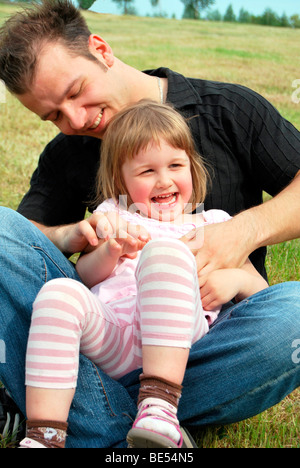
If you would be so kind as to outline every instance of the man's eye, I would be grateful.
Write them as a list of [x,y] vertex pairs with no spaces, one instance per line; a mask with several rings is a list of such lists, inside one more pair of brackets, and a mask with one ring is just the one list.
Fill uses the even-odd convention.
[[61,113],[59,112],[54,116],[56,117],[52,118],[52,122],[55,123],[59,121],[60,119]]
[[79,88],[74,89],[74,91],[72,91],[70,95],[70,99],[72,100],[76,98],[80,95],[82,89],[81,85]]

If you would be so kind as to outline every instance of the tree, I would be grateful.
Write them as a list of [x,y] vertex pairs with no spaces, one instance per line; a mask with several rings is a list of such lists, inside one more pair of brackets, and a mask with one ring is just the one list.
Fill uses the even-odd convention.
[[243,8],[242,7],[239,13],[238,22],[243,23],[251,23],[251,14]]
[[300,28],[300,19],[299,14],[295,14],[290,17],[291,24],[293,28]]
[[123,9],[123,14],[125,15],[134,14],[135,12],[135,10],[132,4],[135,1],[133,0],[113,0],[114,2],[118,4],[119,7]]
[[280,18],[280,26],[283,27],[290,27],[291,25],[291,23],[289,19],[285,13],[283,13],[283,14]]
[[200,18],[200,10],[208,7],[213,4],[216,0],[181,0],[185,7],[184,9],[183,18],[198,19]]
[[230,4],[227,9],[224,16],[223,20],[226,22],[236,22],[236,17],[233,9],[232,4]]
[[222,21],[222,15],[218,9],[214,9],[216,10],[210,11],[208,12],[206,16],[207,20],[212,21]]
[[79,8],[86,10],[87,10],[92,6],[95,1],[96,0],[78,0],[78,4]]
[[267,8],[261,17],[261,22],[260,24],[271,26],[280,26],[280,21],[278,15],[273,11],[269,8]]
[[153,15],[155,17],[167,18],[168,17],[168,13],[162,10],[161,5],[161,1],[159,0],[151,0],[151,4],[153,8],[159,7],[158,8],[158,12]]

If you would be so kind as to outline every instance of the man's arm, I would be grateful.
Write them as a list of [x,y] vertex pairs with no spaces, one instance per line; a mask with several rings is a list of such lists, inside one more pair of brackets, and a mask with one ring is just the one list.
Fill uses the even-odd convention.
[[291,183],[275,197],[267,202],[240,213],[225,223],[210,225],[204,227],[204,243],[201,249],[197,253],[196,257],[199,276],[207,274],[211,271],[223,268],[238,268],[242,266],[251,253],[259,247],[271,245],[300,237],[300,170]]
[[82,252],[89,245],[96,247],[99,241],[96,232],[97,224],[99,220],[104,215],[95,213],[89,218],[78,223],[58,226],[48,227],[34,221],[30,221],[43,232],[51,241],[57,247],[66,255],[71,255],[78,252]]
[[[43,232],[64,254],[68,255],[89,250],[89,247],[96,248],[104,239],[107,240],[111,235],[115,238],[120,238],[119,243],[126,242],[127,248],[135,246],[137,241],[139,246],[143,243],[147,243],[150,239],[148,232],[142,226],[130,224],[119,216],[117,213],[104,213],[97,211],[88,218],[77,223],[73,224],[50,227],[45,226],[32,220],[30,221]],[[125,251],[125,246],[122,244],[123,250],[122,255],[128,255],[129,257],[134,253]]]

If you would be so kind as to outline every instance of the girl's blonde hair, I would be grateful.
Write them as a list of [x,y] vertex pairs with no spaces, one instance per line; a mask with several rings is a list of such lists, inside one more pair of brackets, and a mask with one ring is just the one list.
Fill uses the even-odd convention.
[[193,192],[190,202],[195,209],[197,203],[202,203],[205,199],[208,177],[208,173],[201,157],[196,151],[190,130],[184,118],[169,105],[164,105],[148,100],[143,100],[136,104],[128,107],[114,116],[108,124],[101,146],[101,162],[97,178],[97,189],[96,203],[100,203],[103,199],[112,198],[118,201],[120,195],[127,195],[128,207],[133,203],[123,180],[122,167],[127,158],[132,159],[142,150],[146,149],[152,141],[159,146],[162,139],[174,148],[184,150],[190,159],[191,172],[193,185]]

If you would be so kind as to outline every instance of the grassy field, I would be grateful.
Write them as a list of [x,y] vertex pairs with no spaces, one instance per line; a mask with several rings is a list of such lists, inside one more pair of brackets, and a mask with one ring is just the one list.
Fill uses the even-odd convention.
[[[293,81],[300,78],[300,58],[299,51],[300,31],[287,28],[276,28],[237,24],[127,17],[103,15],[86,11],[85,16],[93,32],[103,36],[112,46],[116,56],[127,63],[141,70],[165,66],[189,76],[239,83],[252,88],[270,100],[284,116],[300,129],[300,104],[292,103]],[[30,177],[37,163],[39,155],[44,146],[57,132],[51,124],[45,123],[27,111],[13,98],[6,93],[6,103],[0,104],[0,205],[8,206],[15,209],[28,187]],[[297,390],[280,404],[256,417],[227,427],[208,428],[196,434],[200,447],[300,447],[299,437],[300,427],[300,390]],[[299,266],[300,250],[300,241],[296,240],[269,248],[267,266],[271,284],[285,281],[300,280]],[[0,3],[0,24],[17,7]]]

